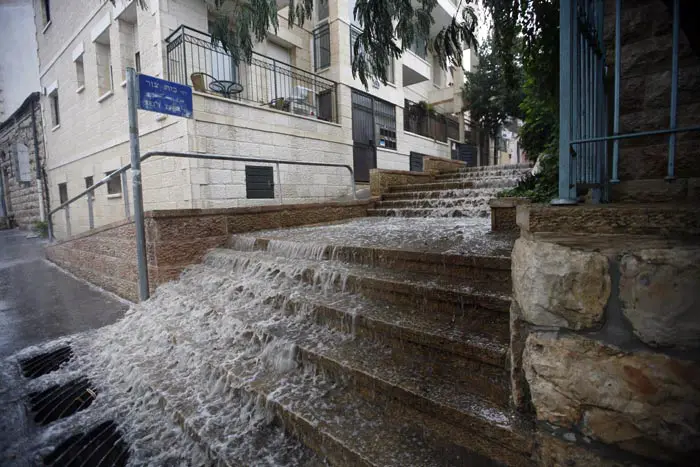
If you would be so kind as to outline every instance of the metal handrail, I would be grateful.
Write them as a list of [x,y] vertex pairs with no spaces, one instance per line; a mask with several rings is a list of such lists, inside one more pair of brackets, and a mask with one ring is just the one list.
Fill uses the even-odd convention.
[[[157,156],[212,160],[217,160],[239,162],[252,162],[259,163],[276,164],[278,169],[277,171],[278,183],[280,187],[280,201],[282,201],[281,180],[279,169],[279,164],[308,166],[346,168],[350,174],[353,195],[353,199],[357,200],[356,188],[353,169],[350,165],[315,162],[293,161],[270,159],[264,159],[236,156],[231,156],[216,154],[185,152],[161,151],[150,151],[141,156],[140,160],[144,161],[152,156]],[[89,194],[99,187],[107,183],[109,180],[131,168],[132,163],[129,163],[109,174],[93,185],[77,195],[63,203],[48,213],[48,221],[49,239],[54,241],[52,216],[57,212],[67,207],[74,202]],[[126,218],[131,217],[127,212]]]

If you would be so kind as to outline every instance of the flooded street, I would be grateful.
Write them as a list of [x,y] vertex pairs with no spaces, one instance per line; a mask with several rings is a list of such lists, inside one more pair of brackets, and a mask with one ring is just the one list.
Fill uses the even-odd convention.
[[29,232],[16,230],[0,231],[0,359],[23,348],[63,336],[103,326],[114,322],[124,314],[128,305],[64,273],[44,260],[43,240],[35,238],[26,238]]

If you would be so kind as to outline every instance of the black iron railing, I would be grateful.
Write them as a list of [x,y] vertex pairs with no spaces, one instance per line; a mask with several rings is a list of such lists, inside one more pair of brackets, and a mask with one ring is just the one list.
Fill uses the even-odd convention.
[[[315,117],[322,120],[337,122],[337,83],[333,81],[275,59],[254,52],[251,63],[242,62],[236,65],[231,55],[220,45],[213,42],[208,34],[186,26],[182,26],[166,38],[167,48],[167,73],[170,80],[193,87],[197,91],[215,94],[235,100],[242,100],[304,116]],[[214,82],[222,83],[226,86],[235,83],[223,92],[222,87]]]
[[436,112],[428,107],[426,103],[415,103],[405,99],[404,114],[404,131],[416,134],[437,140],[443,142],[447,142],[448,138],[459,141],[459,124],[457,120],[449,116]]

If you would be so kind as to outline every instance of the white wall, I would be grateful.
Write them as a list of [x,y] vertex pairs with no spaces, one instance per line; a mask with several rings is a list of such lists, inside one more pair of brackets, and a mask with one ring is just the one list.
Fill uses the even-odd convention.
[[40,90],[39,81],[39,69],[34,21],[34,14],[31,0],[0,0],[0,31],[2,31],[2,38],[0,42],[0,91],[3,102],[0,108],[0,121],[4,120],[16,110],[30,93]]

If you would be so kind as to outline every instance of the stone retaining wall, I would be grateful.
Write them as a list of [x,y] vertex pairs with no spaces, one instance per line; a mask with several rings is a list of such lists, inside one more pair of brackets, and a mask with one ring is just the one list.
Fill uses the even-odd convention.
[[509,197],[504,198],[496,198],[489,200],[489,205],[491,209],[491,230],[495,232],[498,231],[502,232],[515,231],[519,229],[516,219],[516,209],[519,204],[530,204],[529,200],[525,198]]
[[[308,204],[221,209],[198,209],[151,211],[146,213],[145,223],[150,286],[152,291],[160,284],[178,278],[185,267],[201,261],[205,253],[212,248],[223,246],[231,234],[258,230],[290,227],[335,221],[365,216],[371,203],[366,201],[344,203]],[[138,300],[135,230],[133,221],[122,221],[81,234],[47,248],[47,258],[72,273],[122,297],[134,301]]]
[[459,160],[455,160],[431,156],[423,156],[423,171],[431,173],[442,173],[455,171],[468,166],[465,162]]
[[[522,236],[517,240],[512,253],[513,302],[511,308],[511,372],[514,402],[520,410],[533,412],[538,422],[539,456],[542,465],[559,465],[563,458],[571,465],[643,465],[663,461],[692,466],[700,454],[700,268],[700,244],[639,236],[609,235],[602,240],[594,235],[550,234],[539,233],[522,224]],[[517,211],[530,210],[529,206],[520,206]]]
[[433,174],[427,172],[418,172],[382,169],[370,169],[370,190],[372,196],[380,196],[388,191],[388,188],[392,186],[422,183],[428,183],[434,180]]

